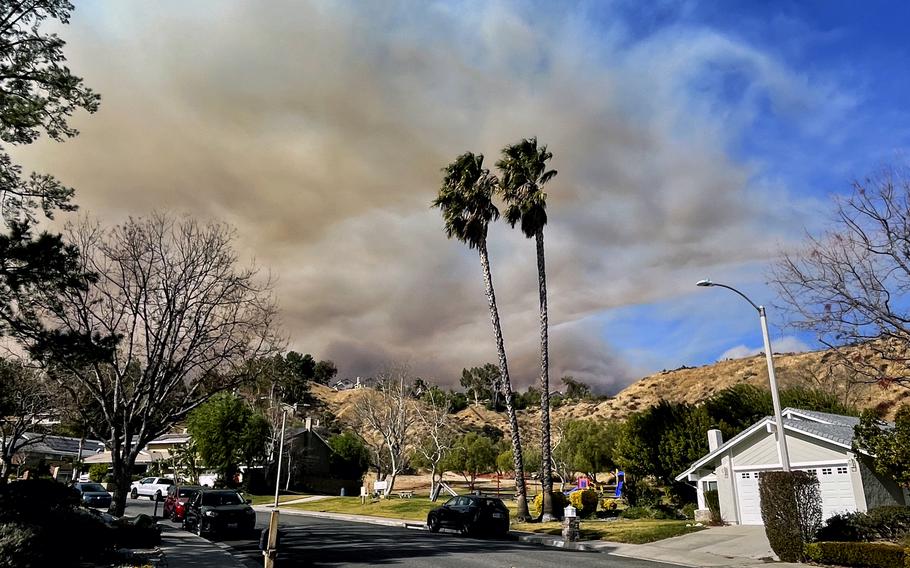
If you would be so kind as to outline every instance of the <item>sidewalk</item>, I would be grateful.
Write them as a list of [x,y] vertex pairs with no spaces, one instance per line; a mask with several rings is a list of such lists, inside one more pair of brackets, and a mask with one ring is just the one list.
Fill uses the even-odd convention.
[[164,565],[168,568],[246,568],[230,554],[207,540],[190,533],[163,525],[161,549],[165,557]]

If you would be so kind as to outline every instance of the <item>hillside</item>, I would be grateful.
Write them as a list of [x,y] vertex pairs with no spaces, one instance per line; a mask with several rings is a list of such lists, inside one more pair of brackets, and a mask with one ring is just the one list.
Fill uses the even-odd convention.
[[[685,367],[653,374],[642,378],[607,400],[569,402],[553,410],[554,424],[564,419],[581,418],[621,419],[637,410],[648,408],[663,399],[673,402],[697,403],[728,387],[742,383],[768,388],[767,368],[764,355],[757,355],[748,358],[729,360],[694,368]],[[910,389],[899,386],[882,387],[874,384],[855,384],[850,387],[844,370],[837,367],[832,368],[833,354],[826,351],[775,354],[775,367],[781,388],[800,386],[824,389],[835,394],[843,401],[854,404],[860,408],[877,408],[890,419],[901,402],[910,403]],[[312,394],[325,404],[327,410],[343,421],[350,416],[351,402],[357,395],[357,390],[337,391],[321,385],[313,385]],[[497,413],[482,407],[471,406],[457,414],[457,422],[466,428],[479,428],[488,424],[508,433],[508,425],[505,413]],[[536,432],[536,410],[520,411],[521,429],[533,437]]]

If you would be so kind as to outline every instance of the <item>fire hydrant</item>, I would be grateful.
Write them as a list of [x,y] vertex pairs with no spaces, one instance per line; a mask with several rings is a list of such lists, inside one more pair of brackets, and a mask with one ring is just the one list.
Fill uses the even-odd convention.
[[567,542],[574,542],[578,540],[579,536],[579,521],[577,517],[577,509],[570,505],[564,508],[564,516],[562,533],[563,539]]

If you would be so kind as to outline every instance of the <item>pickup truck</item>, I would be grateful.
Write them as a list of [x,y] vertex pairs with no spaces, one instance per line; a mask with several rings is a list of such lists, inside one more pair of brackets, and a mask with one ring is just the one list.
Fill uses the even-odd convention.
[[145,496],[152,500],[162,500],[167,493],[168,488],[176,483],[172,478],[154,477],[147,477],[131,483],[130,494],[131,498],[136,499],[140,496]]

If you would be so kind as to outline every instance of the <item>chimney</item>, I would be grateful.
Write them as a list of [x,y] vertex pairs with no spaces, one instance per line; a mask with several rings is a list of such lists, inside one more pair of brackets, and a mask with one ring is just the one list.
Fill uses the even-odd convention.
[[312,418],[306,416],[305,421],[305,430],[308,431],[312,431]]
[[712,429],[707,431],[709,450],[711,453],[723,444],[723,437],[721,431],[717,429]]

